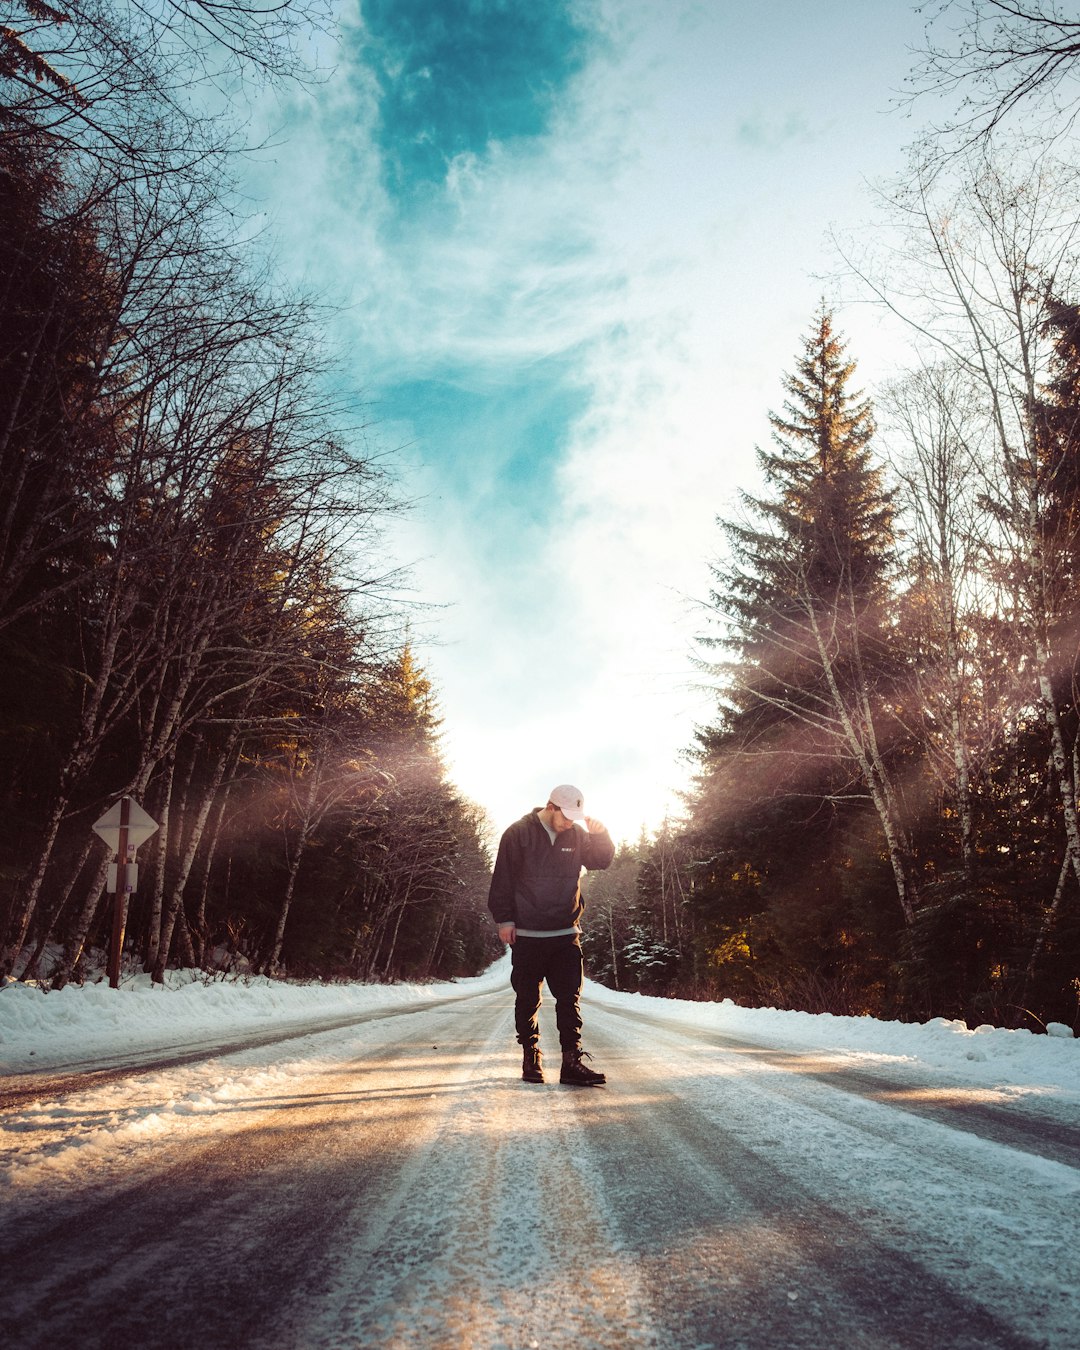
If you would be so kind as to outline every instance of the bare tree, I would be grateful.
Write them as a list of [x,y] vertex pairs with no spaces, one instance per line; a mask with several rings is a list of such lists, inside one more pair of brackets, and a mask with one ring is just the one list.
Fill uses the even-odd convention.
[[[20,325],[5,332],[0,430],[0,626],[9,641],[63,609],[73,651],[65,654],[78,691],[70,717],[56,729],[56,775],[43,805],[41,834],[9,910],[0,969],[10,971],[28,935],[44,941],[63,910],[68,944],[58,981],[73,971],[97,913],[106,862],[71,837],[106,795],[155,793],[162,824],[146,929],[146,962],[160,976],[174,930],[186,935],[185,893],[202,848],[211,853],[242,747],[281,743],[285,716],[304,726],[321,767],[299,790],[302,841],[327,821],[359,781],[344,766],[370,764],[368,748],[347,719],[319,720],[310,673],[335,668],[354,696],[388,641],[380,620],[397,575],[383,564],[376,527],[395,505],[383,469],[366,449],[343,399],[331,394],[313,305],[277,293],[267,273],[256,270],[233,217],[229,160],[239,143],[224,108],[248,78],[307,78],[313,71],[300,50],[331,21],[325,0],[131,0],[73,0],[61,10],[41,0],[12,0],[10,22],[0,30],[0,208],[9,254],[0,273],[0,295]],[[348,610],[350,642],[333,657],[316,649]],[[35,175],[37,220],[24,230],[26,186]],[[208,869],[203,867],[197,917],[204,909]],[[304,842],[291,858],[294,885]]]
[[369,750],[355,736],[362,727],[350,726],[341,709],[328,709],[324,703],[321,724],[309,723],[284,746],[276,764],[284,772],[285,802],[279,823],[285,845],[286,883],[277,908],[277,919],[262,968],[269,974],[278,969],[299,869],[311,838],[330,815],[350,808],[355,813],[379,797],[390,781],[386,773],[377,767]]
[[[234,99],[238,85],[252,78],[260,83],[311,80],[320,75],[315,40],[331,30],[334,10],[328,0],[132,0],[123,6],[104,0],[67,0],[57,7],[40,0],[9,0],[9,21],[0,28],[0,82],[5,86],[3,102],[17,120],[47,130],[103,160],[122,157],[146,170],[161,152],[182,150],[186,137],[197,125],[208,129],[216,114],[207,106],[208,89]],[[144,116],[153,107],[156,118]]]
[[1067,553],[1046,526],[1053,465],[1047,457],[1042,409],[1054,354],[1052,327],[1058,298],[1077,294],[1080,235],[1080,170],[1052,161],[1037,149],[1023,172],[1025,144],[1012,147],[1012,172],[1006,173],[992,156],[978,149],[954,163],[951,180],[917,167],[912,182],[893,201],[902,239],[892,259],[875,271],[859,264],[856,269],[880,299],[910,324],[920,345],[936,347],[977,389],[987,430],[981,506],[988,524],[985,563],[990,583],[1004,592],[1026,672],[1046,731],[1064,830],[1066,864],[1080,881],[1080,833],[1072,736],[1062,716],[1055,688],[1061,672],[1057,669],[1053,635],[1072,603]]
[[[962,149],[987,140],[1014,116],[1023,113],[1028,131],[1035,127],[1048,138],[1070,131],[1080,110],[1080,18],[1068,14],[1053,0],[940,0],[932,9],[925,48],[910,80],[915,94],[961,95],[959,110],[953,122],[935,132],[937,137]],[[944,29],[947,35],[941,40],[935,35]]]
[[[376,520],[391,507],[381,473],[337,442],[328,423],[334,409],[320,391],[302,334],[304,311],[257,303],[234,292],[232,305],[222,296],[222,315],[189,323],[191,307],[179,305],[176,341],[141,350],[141,393],[128,428],[127,475],[114,478],[116,524],[107,567],[98,569],[82,601],[98,616],[83,626],[86,695],[39,852],[12,914],[5,961],[14,961],[36,908],[61,823],[106,741],[134,720],[129,778],[116,789],[141,799],[160,766],[169,762],[186,731],[234,696],[255,689],[295,656],[287,631],[310,621],[313,586],[335,559],[363,550]],[[94,912],[90,901],[74,930],[65,967],[73,965]],[[346,584],[355,590],[384,580],[377,570]],[[168,914],[170,929],[178,914],[175,903]]]
[[977,502],[983,483],[985,425],[967,372],[941,363],[923,368],[889,387],[879,405],[890,419],[893,449],[890,463],[901,488],[900,512],[906,524],[906,568],[910,581],[902,605],[906,638],[913,645],[907,669],[914,693],[903,715],[919,721],[910,730],[928,753],[928,760],[942,788],[955,805],[963,870],[969,888],[974,880],[977,858],[973,777],[990,747],[975,740],[994,717],[972,718],[973,705],[989,694],[981,677],[970,619],[990,598],[982,570],[985,517]]

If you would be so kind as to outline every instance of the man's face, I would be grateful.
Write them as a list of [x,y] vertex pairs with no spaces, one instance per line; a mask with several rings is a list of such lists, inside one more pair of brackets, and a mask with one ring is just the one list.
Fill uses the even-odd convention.
[[559,807],[552,805],[552,826],[556,833],[561,833],[574,829],[574,822],[567,817]]

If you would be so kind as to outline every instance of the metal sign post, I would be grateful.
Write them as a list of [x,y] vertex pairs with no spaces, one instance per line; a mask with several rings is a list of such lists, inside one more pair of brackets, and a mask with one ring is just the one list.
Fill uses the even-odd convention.
[[109,954],[108,971],[110,987],[118,989],[127,907],[128,895],[134,893],[137,883],[137,868],[134,861],[136,849],[159,828],[157,823],[126,795],[105,813],[93,826],[94,831],[112,847],[116,856],[115,868],[109,868],[109,889],[114,891],[113,920]]

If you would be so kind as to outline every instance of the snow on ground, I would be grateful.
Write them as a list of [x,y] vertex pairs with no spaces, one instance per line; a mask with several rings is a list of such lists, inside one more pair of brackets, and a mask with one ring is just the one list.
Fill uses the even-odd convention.
[[[0,1074],[18,1074],[188,1045],[208,1040],[222,1040],[340,1018],[508,987],[509,954],[476,979],[414,985],[289,983],[260,977],[218,980],[195,972],[171,972],[168,987],[153,986],[147,976],[127,977],[115,992],[104,981],[46,993],[37,987],[10,981],[0,989]],[[728,1036],[799,1051],[816,1050],[842,1056],[851,1066],[896,1063],[949,1073],[951,1080],[993,1084],[1080,1102],[1080,1043],[1066,1026],[1052,1023],[1049,1035],[984,1026],[970,1030],[963,1021],[940,1018],[922,1024],[736,1006],[733,1002],[699,1003],[614,992],[588,981],[585,998],[614,1007],[637,1011]]]
[[[175,973],[164,989],[141,976],[128,977],[117,991],[102,982],[50,992],[12,981],[0,988],[0,1076],[15,1084],[21,1075],[113,1063],[275,1032],[297,1032],[309,1025],[315,1034],[142,1074],[0,1115],[0,1183],[17,1190],[93,1171],[105,1182],[148,1143],[191,1139],[209,1128],[224,1104],[288,1092],[398,1034],[393,1018],[317,1033],[320,1023],[401,1008],[421,1009],[450,998],[509,990],[509,955],[475,979],[417,985],[291,983],[260,978],[216,980],[190,972]],[[940,1019],[921,1024],[740,1007],[730,1002],[696,1003],[614,992],[588,982],[585,1001],[764,1046],[827,1060],[838,1069],[859,1069],[950,1089],[967,1088],[972,1100],[1025,1103],[1060,1119],[1073,1118],[1080,1103],[1080,1043],[1064,1025],[1049,1036]]]
[[442,1001],[506,988],[508,967],[500,963],[476,979],[418,985],[304,984],[262,979],[211,981],[188,972],[176,974],[165,989],[137,977],[113,991],[103,982],[49,993],[10,981],[0,989],[0,1086],[18,1084],[20,1076],[61,1068],[66,1076],[83,1064],[93,1068],[214,1043],[234,1043],[272,1031],[295,1032],[309,1025],[310,1035],[202,1059],[194,1063],[147,1069],[132,1077],[94,1082],[74,1093],[40,1099],[0,1114],[0,1207],[13,1222],[18,1197],[34,1204],[66,1186],[121,1185],[149,1148],[157,1155],[213,1136],[229,1112],[242,1114],[256,1101],[271,1101],[296,1093],[364,1053],[364,1048],[391,1043],[399,1033],[395,1017],[319,1032],[320,1023],[403,1008],[422,1010]]
[[740,1039],[793,1051],[817,1051],[850,1068],[873,1069],[888,1066],[918,1072],[922,1077],[993,1090],[1001,1097],[1043,1098],[1047,1106],[1080,1106],[1080,1042],[1067,1025],[1051,1023],[1046,1035],[985,1025],[970,1029],[964,1021],[938,1018],[922,1024],[736,1006],[730,1000],[705,1004],[618,993],[590,984],[587,993],[596,1001]]
[[295,983],[258,977],[217,978],[194,971],[169,971],[167,986],[154,985],[148,975],[126,976],[115,991],[103,980],[47,993],[37,986],[8,981],[0,988],[0,1075],[77,1068],[79,1064],[183,1047],[207,1041],[241,1040],[246,1036],[410,1005],[421,1007],[431,1001],[505,985],[506,976],[495,966],[477,979],[425,984]]
[[[383,1296],[371,1285],[375,1246],[405,1302],[392,1316],[443,1315],[437,1298],[472,1278],[483,1291],[468,1308],[475,1344],[505,1344],[506,1288],[517,1289],[503,1242],[522,1193],[502,1180],[546,1138],[561,1193],[567,1160],[591,1200],[574,1208],[594,1227],[589,1269],[626,1276],[609,1301],[641,1307],[633,1282],[654,1268],[662,1292],[682,1270],[671,1307],[688,1287],[704,1307],[729,1256],[721,1250],[729,1185],[677,1124],[697,1120],[702,1140],[720,1140],[731,1165],[761,1177],[794,1177],[795,1211],[817,1195],[834,1215],[853,1215],[841,1230],[809,1239],[812,1253],[870,1235],[851,1261],[897,1248],[913,1270],[925,1246],[945,1289],[953,1275],[1007,1324],[1027,1329],[1024,1308],[1044,1303],[1056,1319],[1047,1331],[1031,1314],[1029,1345],[1072,1345],[1058,1329],[1075,1293],[1068,1262],[1079,1182],[1073,1166],[890,1108],[873,1094],[836,1093],[816,1075],[819,1064],[942,1089],[975,1105],[989,1098],[1014,1102],[1022,1115],[1073,1123],[1080,1100],[1080,1040],[938,1020],[918,1025],[656,999],[586,987],[585,1029],[606,1068],[608,1052],[625,1050],[615,1093],[591,1095],[520,1092],[511,1029],[508,957],[477,979],[419,986],[309,985],[178,976],[166,990],[135,979],[116,992],[101,984],[50,993],[12,983],[0,989],[0,1073],[17,1086],[20,1074],[124,1056],[309,1026],[303,1036],[43,1097],[0,1114],[0,1224],[12,1231],[73,1204],[123,1202],[126,1189],[163,1185],[223,1147],[241,1168],[250,1164],[267,1120],[298,1127],[296,1149],[319,1150],[318,1133],[303,1130],[326,1104],[327,1119],[348,1114],[362,1074],[367,1124],[412,1141],[404,1210],[378,1210],[370,1232],[360,1223],[339,1265],[360,1323]],[[636,1184],[619,1197],[642,1146],[644,1157],[674,1156],[672,1177],[713,1178],[693,1192],[691,1220],[662,1207],[639,1271],[624,1251],[604,1204],[640,1205]],[[778,1229],[747,1227],[748,1263],[787,1262],[783,1214]],[[460,1038],[468,1053],[402,1056],[398,1048],[422,1027],[433,1052]],[[417,1013],[318,1032],[320,1023],[398,1009]],[[434,1250],[436,1233],[450,1256],[411,1270],[406,1250]],[[797,1299],[804,1287],[785,1265],[779,1298]],[[724,1038],[787,1053],[733,1055]],[[469,1147],[493,1160],[486,1191]],[[471,1011],[435,1004],[482,994]],[[609,1104],[620,1107],[619,1129],[601,1128]],[[788,1074],[788,1055],[805,1058],[809,1074]],[[413,1242],[415,1227],[433,1236],[428,1245]]]

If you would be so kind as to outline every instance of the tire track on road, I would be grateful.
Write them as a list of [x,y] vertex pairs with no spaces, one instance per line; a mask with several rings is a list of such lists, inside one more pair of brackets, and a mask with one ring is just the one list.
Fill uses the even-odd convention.
[[190,1049],[157,1048],[138,1055],[126,1056],[119,1064],[111,1060],[102,1067],[82,1067],[69,1073],[31,1071],[8,1076],[0,1082],[0,1110],[8,1110],[45,1100],[52,1100],[145,1074],[167,1070],[268,1046],[401,1016],[424,1012],[447,1005],[491,996],[480,994],[464,994],[419,1004],[402,1005],[285,1027],[233,1038],[202,1041]]
[[937,1080],[915,1079],[904,1069],[891,1077],[844,1065],[818,1051],[795,1051],[753,1043],[633,1010],[593,1004],[611,1016],[664,1031],[707,1048],[786,1071],[794,1083],[807,1078],[839,1092],[855,1095],[1035,1156],[1080,1169],[1080,1128],[1017,1105],[1000,1106],[972,1099],[972,1088],[949,1084],[946,1075]]
[[[628,1021],[592,1005],[586,1028],[611,1085],[605,1093],[583,1094],[577,1102],[596,1169],[602,1176],[625,1243],[635,1250],[672,1350],[704,1346],[785,1346],[785,1350],[833,1350],[837,1346],[915,1350],[1029,1350],[1037,1346],[1069,1346],[1079,1306],[1074,1292],[1069,1307],[1046,1306],[1036,1281],[1020,1294],[1001,1274],[1014,1261],[1017,1285],[1024,1286],[1024,1265],[1009,1234],[982,1234],[982,1244],[966,1242],[983,1220],[960,1209],[945,1231],[920,1217],[918,1203],[892,1213],[879,1209],[880,1191],[859,1205],[858,1171],[882,1156],[880,1142],[856,1158],[846,1137],[821,1138],[817,1082],[800,1103],[797,1089],[776,1069],[749,1083],[740,1058],[722,1054],[710,1069],[697,1054],[687,1054],[682,1029],[654,1026],[651,1037],[640,1039],[641,1019],[633,1019],[634,1039],[627,1039]],[[940,1167],[919,1151],[919,1138],[906,1140],[906,1175],[918,1185],[941,1180]],[[977,1186],[973,1178],[958,1171],[946,1179],[958,1198]],[[1027,1251],[1027,1264],[1047,1258]],[[1069,1279],[1059,1258],[1058,1277]]]

